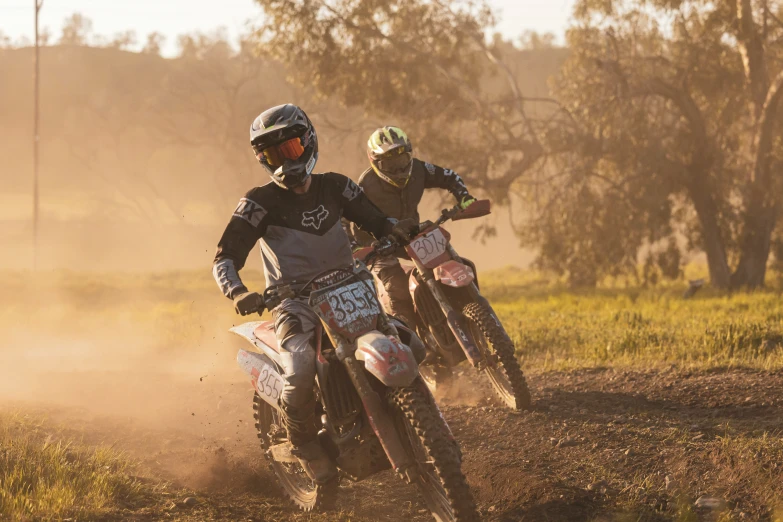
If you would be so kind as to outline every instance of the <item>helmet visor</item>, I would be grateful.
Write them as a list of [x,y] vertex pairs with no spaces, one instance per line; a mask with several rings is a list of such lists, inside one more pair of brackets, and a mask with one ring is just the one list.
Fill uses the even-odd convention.
[[259,160],[261,155],[268,164],[273,167],[278,167],[282,166],[286,159],[291,160],[295,160],[300,158],[304,152],[303,140],[299,136],[285,141],[277,145],[270,146],[258,152]]
[[401,152],[395,154],[390,157],[377,160],[377,166],[383,173],[393,177],[400,176],[407,176],[412,160],[412,154],[409,152],[403,152],[402,149],[397,149]]

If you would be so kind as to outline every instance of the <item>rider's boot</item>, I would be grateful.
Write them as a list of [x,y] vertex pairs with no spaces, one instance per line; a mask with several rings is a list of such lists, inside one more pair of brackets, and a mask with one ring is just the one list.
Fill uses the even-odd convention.
[[337,476],[337,469],[334,463],[325,452],[317,438],[317,433],[315,423],[315,403],[314,401],[300,408],[296,408],[281,404],[282,416],[292,447],[291,454],[298,458],[302,467],[310,479],[319,484],[326,483]]

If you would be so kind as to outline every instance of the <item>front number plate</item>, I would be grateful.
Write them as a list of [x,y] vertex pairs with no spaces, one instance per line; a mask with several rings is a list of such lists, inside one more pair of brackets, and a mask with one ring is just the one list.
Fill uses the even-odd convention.
[[324,321],[333,328],[346,331],[351,334],[362,333],[372,326],[380,312],[377,299],[372,288],[365,281],[356,281],[350,284],[336,288],[318,295],[311,300],[315,310]]
[[444,235],[441,229],[439,228],[424,235],[418,237],[411,242],[408,248],[410,254],[415,255],[423,265],[429,266],[431,262],[446,253],[449,241]]

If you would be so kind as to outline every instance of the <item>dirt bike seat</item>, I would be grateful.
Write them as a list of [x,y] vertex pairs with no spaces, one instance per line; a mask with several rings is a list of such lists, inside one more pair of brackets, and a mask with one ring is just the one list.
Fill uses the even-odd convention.
[[274,329],[274,323],[270,321],[264,321],[254,329],[254,335],[265,344],[274,350],[279,352],[278,344]]

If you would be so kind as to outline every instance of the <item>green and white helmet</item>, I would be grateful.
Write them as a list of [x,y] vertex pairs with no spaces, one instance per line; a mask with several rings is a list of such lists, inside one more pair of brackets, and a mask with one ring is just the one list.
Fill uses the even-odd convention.
[[410,179],[412,170],[412,145],[407,135],[402,129],[392,126],[385,126],[374,131],[370,137],[367,144],[369,157],[372,168],[381,179],[398,188],[404,188]]

